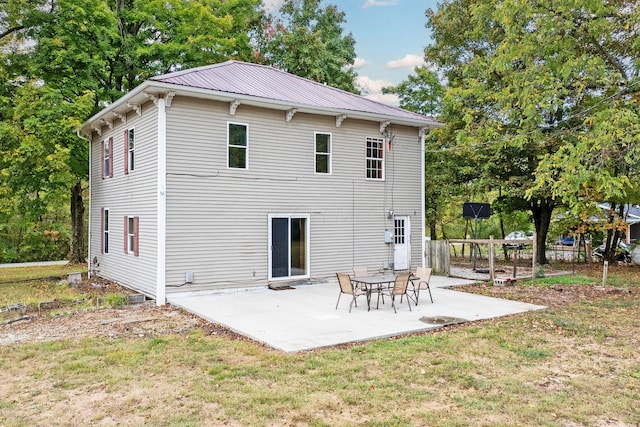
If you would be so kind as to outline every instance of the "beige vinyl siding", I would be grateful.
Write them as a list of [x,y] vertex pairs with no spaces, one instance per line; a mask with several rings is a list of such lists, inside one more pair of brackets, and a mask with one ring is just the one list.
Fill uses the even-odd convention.
[[[167,112],[167,207],[166,280],[168,293],[236,287],[266,286],[269,274],[268,214],[310,214],[310,278],[319,280],[334,277],[336,271],[349,271],[353,265],[366,265],[372,269],[381,267],[384,261],[393,262],[393,247],[384,243],[384,230],[392,228],[392,220],[387,218],[387,211],[393,206],[395,213],[411,215],[412,266],[421,265],[421,218],[420,140],[417,128],[399,127],[391,129],[396,135],[392,153],[387,156],[386,181],[365,180],[365,136],[379,137],[379,123],[347,119],[337,129],[334,117],[297,113],[290,122],[285,122],[285,112],[239,105],[235,116],[229,115],[229,103],[176,96]],[[227,125],[228,121],[248,124],[248,169],[227,169]],[[315,147],[314,132],[332,133],[332,174],[315,174]],[[185,284],[185,272],[194,272],[194,284]]]
[[[157,240],[157,109],[153,103],[149,102],[142,106],[142,115],[138,116],[135,111],[128,112],[126,125],[118,118],[113,119],[113,129],[103,125],[101,137],[94,131],[91,146],[91,187],[90,191],[91,205],[91,256],[98,259],[100,276],[152,296],[156,295]],[[124,216],[139,216],[139,256],[124,253]],[[113,177],[101,179],[101,141],[113,137],[114,144],[113,157]],[[124,129],[135,128],[135,170],[124,173]],[[110,220],[109,254],[101,254],[101,208],[108,208]]]

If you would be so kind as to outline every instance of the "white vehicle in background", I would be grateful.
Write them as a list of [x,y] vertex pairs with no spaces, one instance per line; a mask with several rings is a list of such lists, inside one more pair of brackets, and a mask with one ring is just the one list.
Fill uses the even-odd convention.
[[[529,231],[527,232],[519,230],[520,231],[513,231],[505,236],[505,240],[533,240],[533,233]],[[513,249],[524,249],[525,244],[521,242],[515,243],[508,243],[504,244],[505,247]]]

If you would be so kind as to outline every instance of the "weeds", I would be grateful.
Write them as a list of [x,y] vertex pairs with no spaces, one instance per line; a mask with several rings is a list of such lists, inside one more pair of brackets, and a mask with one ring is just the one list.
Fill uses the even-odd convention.
[[[40,303],[54,301],[57,309],[49,310],[50,314],[55,315],[66,314],[70,307],[75,310],[82,310],[96,307],[92,303],[99,297],[102,306],[113,307],[124,307],[127,301],[126,295],[119,293],[102,293],[98,297],[98,293],[87,295],[75,288],[68,285],[65,280],[67,273],[86,270],[86,265],[73,265],[69,266],[50,266],[7,268],[0,269],[0,308],[24,304],[24,312],[40,312]],[[2,312],[2,320],[15,315],[13,313]]]
[[119,293],[112,293],[102,297],[98,298],[98,305],[101,306],[116,308],[123,307],[126,305],[126,295]]

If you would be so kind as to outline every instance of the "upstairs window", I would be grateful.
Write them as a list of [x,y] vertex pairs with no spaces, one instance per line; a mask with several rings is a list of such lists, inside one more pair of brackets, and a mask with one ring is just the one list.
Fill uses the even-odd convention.
[[102,141],[102,178],[109,177],[113,177],[113,164],[112,160],[113,148],[113,138],[109,138],[109,140]]
[[228,167],[231,168],[248,169],[248,125],[233,123],[228,123]]
[[373,137],[366,137],[366,179],[383,180],[384,178],[384,139]]
[[321,133],[315,133],[315,172],[321,174],[331,174],[331,134]]
[[124,131],[124,160],[125,174],[135,170],[135,133],[134,129],[129,129]]

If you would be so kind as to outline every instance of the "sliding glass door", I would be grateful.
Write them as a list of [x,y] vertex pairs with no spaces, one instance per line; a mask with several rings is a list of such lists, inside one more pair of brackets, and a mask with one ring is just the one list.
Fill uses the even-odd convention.
[[269,215],[269,239],[270,251],[269,264],[270,278],[277,279],[303,277],[308,277],[309,243],[309,215]]

